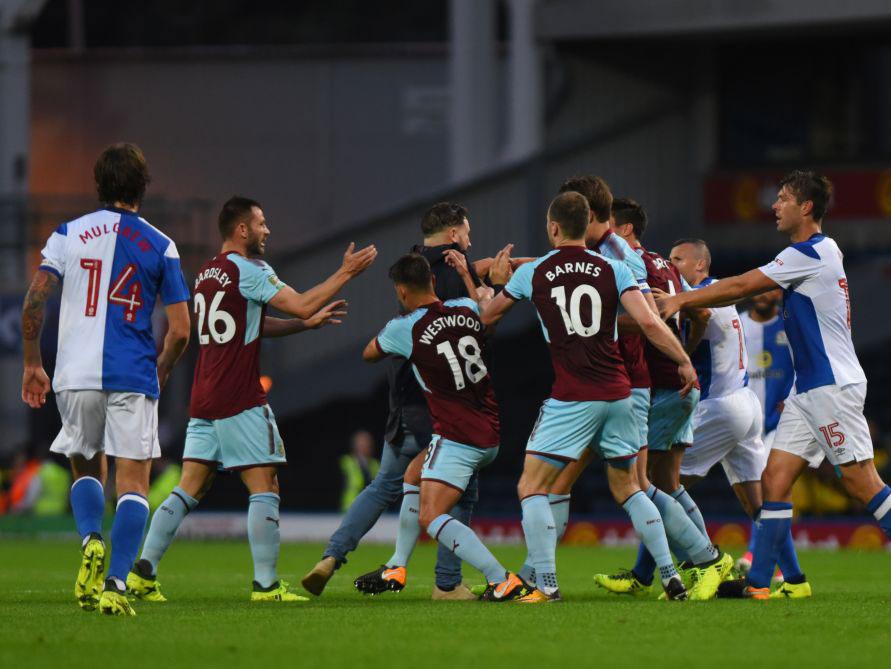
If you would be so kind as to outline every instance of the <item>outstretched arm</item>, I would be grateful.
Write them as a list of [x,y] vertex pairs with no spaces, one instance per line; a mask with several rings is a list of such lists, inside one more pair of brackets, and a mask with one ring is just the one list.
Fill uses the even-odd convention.
[[373,337],[368,343],[363,351],[362,357],[365,362],[377,362],[385,358],[387,354],[382,351],[377,341],[377,337]]
[[44,270],[38,270],[34,277],[24,300],[22,319],[23,354],[24,370],[22,384],[22,400],[32,408],[40,408],[45,402],[51,386],[50,379],[43,368],[40,347],[40,339],[45,313],[46,302],[59,284],[59,278],[54,274]]
[[264,317],[263,332],[263,338],[273,338],[282,337],[313,329],[317,329],[330,324],[338,325],[342,323],[341,318],[347,315],[347,300],[340,299],[329,304],[308,319],[284,319],[268,316]]
[[706,287],[672,296],[657,296],[657,303],[664,318],[668,318],[683,308],[690,307],[715,307],[733,304],[747,297],[762,293],[777,288],[778,284],[768,277],[759,269],[754,269],[744,274],[720,280]]
[[483,324],[488,326],[496,323],[517,303],[512,298],[508,297],[504,291],[502,291],[486,304],[485,308],[482,310],[480,318]]

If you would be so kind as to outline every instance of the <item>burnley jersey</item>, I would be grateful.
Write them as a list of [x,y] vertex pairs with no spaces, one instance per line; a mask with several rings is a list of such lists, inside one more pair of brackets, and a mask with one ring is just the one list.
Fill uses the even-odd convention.
[[436,434],[447,439],[479,448],[497,447],[499,443],[499,426],[498,409],[489,374],[482,358],[483,326],[479,318],[479,309],[476,302],[467,297],[424,305],[404,316],[391,320],[376,337],[376,345],[382,353],[402,356],[409,361],[426,399]]
[[59,321],[58,349],[53,384],[54,391],[87,389],[139,393],[155,399],[159,396],[156,349],[152,331],[151,317],[158,295],[164,305],[187,301],[189,297],[176,246],[172,240],[135,213],[122,209],[108,207],[61,225],[53,232],[42,251],[40,269],[51,273],[63,280]]
[[505,295],[515,300],[529,299],[538,313],[545,339],[549,345],[555,377],[550,397],[563,401],[612,401],[630,396],[630,381],[618,347],[616,323],[620,295],[629,290],[639,290],[639,286],[623,263],[611,260],[581,246],[564,246],[518,268],[504,289]]
[[266,403],[266,395],[260,383],[259,357],[263,323],[267,304],[284,286],[267,263],[261,260],[249,259],[235,252],[219,254],[203,266],[194,281],[194,307],[199,347],[199,355],[195,370],[190,407],[190,417],[212,420],[234,416],[246,410]]
[[[658,254],[639,247],[637,250],[646,265],[649,285],[671,295],[676,295],[685,290],[685,282],[675,266]],[[683,385],[678,373],[678,365],[649,342],[645,343],[645,355],[653,389],[681,389]],[[666,322],[669,327],[676,336],[680,339],[680,316],[676,315]]]

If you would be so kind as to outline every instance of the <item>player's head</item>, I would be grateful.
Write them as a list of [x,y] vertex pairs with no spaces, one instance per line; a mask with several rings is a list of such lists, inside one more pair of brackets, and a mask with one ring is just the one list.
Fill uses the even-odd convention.
[[468,210],[459,204],[448,202],[439,202],[426,211],[421,220],[421,228],[426,245],[444,245],[457,244],[460,250],[465,251],[471,246]]
[[782,296],[782,289],[778,288],[754,296],[752,299],[752,310],[763,319],[767,319],[772,317],[777,314]]
[[777,199],[772,207],[776,216],[777,230],[791,235],[803,225],[807,223],[820,225],[829,207],[833,190],[833,186],[829,179],[812,171],[794,170],[780,181]]
[[567,191],[556,196],[549,205],[547,216],[547,228],[549,240],[554,247],[565,241],[584,241],[590,217],[590,208],[586,199],[583,195],[575,191]]
[[700,239],[692,238],[686,238],[675,241],[671,250],[669,259],[687,281],[692,284],[697,284],[708,275],[711,262],[711,256],[706,242]]
[[270,234],[260,203],[252,199],[240,196],[233,196],[223,205],[218,218],[219,230],[224,242],[230,241],[244,247],[247,255],[259,256],[265,254],[266,240]]
[[613,198],[611,191],[606,181],[601,177],[593,175],[580,175],[570,177],[564,181],[560,188],[558,193],[577,192],[584,196],[589,207],[589,228],[586,235],[586,241],[590,244],[595,244],[603,234],[602,229],[598,229],[610,219],[610,209]]
[[612,203],[610,221],[611,229],[617,234],[625,239],[637,242],[641,241],[645,233],[648,221],[646,212],[642,206],[634,200],[629,198],[615,198]]
[[100,202],[107,205],[113,205],[117,202],[137,209],[141,204],[147,187],[151,180],[145,158],[140,148],[132,143],[117,143],[106,148],[98,158],[94,166],[94,177]]
[[429,263],[425,257],[416,253],[409,253],[400,258],[389,268],[389,277],[393,281],[399,303],[408,310],[415,308],[415,300],[434,294],[434,277]]

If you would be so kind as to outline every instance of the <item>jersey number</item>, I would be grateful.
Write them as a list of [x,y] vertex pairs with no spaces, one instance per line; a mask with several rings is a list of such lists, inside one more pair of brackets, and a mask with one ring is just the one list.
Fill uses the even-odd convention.
[[[561,314],[568,335],[577,334],[582,337],[590,337],[599,333],[602,309],[602,301],[600,295],[594,287],[588,284],[583,284],[576,287],[570,295],[568,309],[565,286],[554,287],[551,291],[551,296],[556,302]],[[589,298],[591,305],[592,322],[587,326],[583,323],[580,310],[582,299],[585,295]]]
[[[118,276],[112,283],[108,298],[109,302],[125,305],[124,318],[127,323],[135,322],[136,314],[143,306],[141,298],[142,287],[138,280],[134,280],[126,290],[126,285],[136,275],[136,265],[131,263],[125,266]],[[88,283],[85,316],[90,317],[95,317],[98,309],[99,287],[101,282],[102,264],[101,259],[91,259],[87,258],[80,261],[80,266],[88,272]]]
[[732,327],[737,330],[739,341],[739,369],[745,369],[744,358],[744,338],[741,324],[738,319],[732,319]]
[[[236,324],[234,318],[227,312],[218,308],[225,294],[224,290],[214,293],[209,310],[207,307],[204,295],[197,292],[194,297],[195,310],[198,320],[197,329],[199,337],[199,345],[209,344],[211,338],[218,344],[225,344],[233,338],[236,332]],[[207,323],[208,334],[204,332],[205,318]],[[221,323],[222,327],[218,327]]]
[[438,354],[444,355],[452,373],[457,391],[465,388],[465,374],[471,383],[477,383],[486,376],[487,370],[481,358],[481,350],[479,344],[473,336],[467,335],[458,340],[458,352],[465,362],[463,373],[460,363],[450,342],[446,341],[439,343],[436,348]]

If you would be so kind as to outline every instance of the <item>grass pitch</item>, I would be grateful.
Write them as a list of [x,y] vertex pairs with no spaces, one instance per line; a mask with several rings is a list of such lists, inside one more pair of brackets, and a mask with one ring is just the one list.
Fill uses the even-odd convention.
[[[539,605],[430,602],[434,546],[420,545],[413,559],[405,592],[368,598],[352,590],[352,579],[389,558],[389,547],[363,546],[336,575],[321,598],[302,604],[252,604],[248,601],[251,570],[247,543],[181,541],[173,545],[162,567],[160,578],[168,604],[137,603],[137,618],[108,618],[79,610],[71,594],[79,557],[77,541],[1,540],[0,551],[0,668],[61,667],[176,669],[180,667],[265,667],[278,666],[386,668],[562,666],[724,668],[731,667],[886,667],[891,655],[891,553],[803,551],[801,557],[816,597],[802,601],[726,601],[671,603],[649,598],[620,598],[595,589],[591,574],[631,565],[631,550],[561,546],[558,555],[563,603]],[[319,545],[284,545],[279,565],[282,576],[296,584],[322,552]],[[507,566],[518,567],[525,553],[520,547],[499,547],[495,552]],[[473,584],[483,581],[469,566],[464,577]]]

